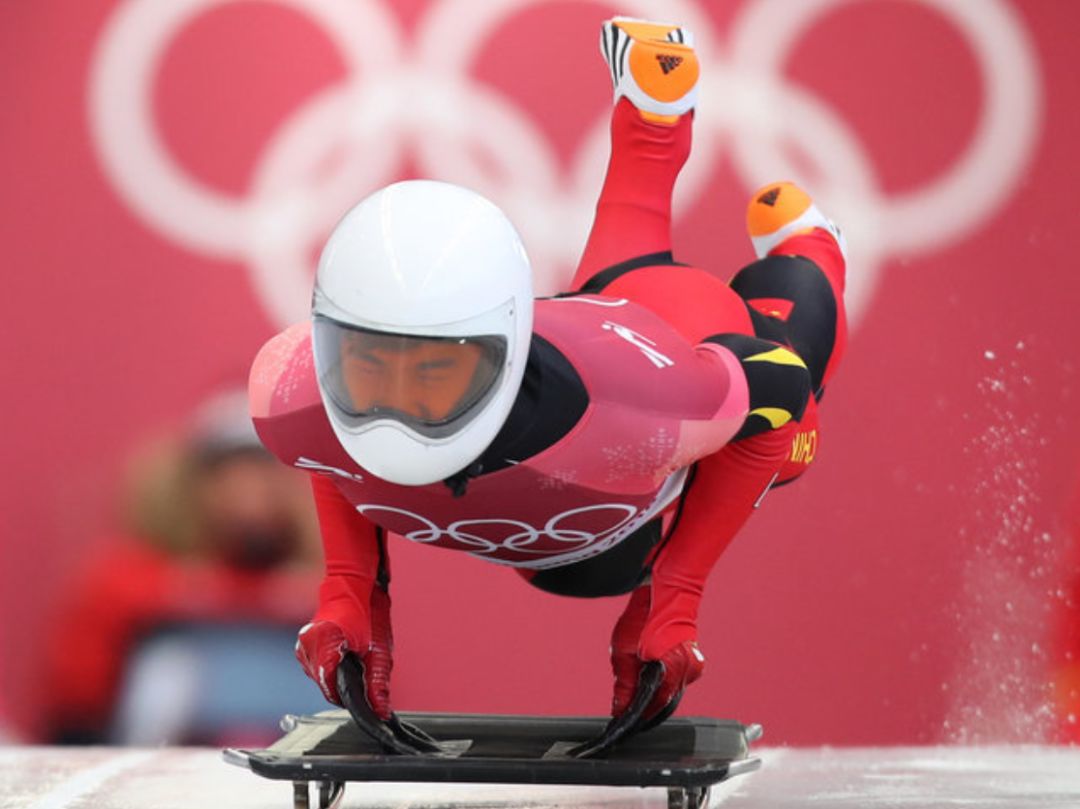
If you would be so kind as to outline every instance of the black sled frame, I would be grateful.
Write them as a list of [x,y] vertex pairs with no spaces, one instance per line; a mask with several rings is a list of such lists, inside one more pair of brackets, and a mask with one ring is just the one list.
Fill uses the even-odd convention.
[[281,725],[286,734],[266,750],[224,750],[225,760],[267,778],[294,782],[294,809],[332,809],[340,803],[346,782],[390,781],[657,787],[667,787],[670,809],[698,809],[706,804],[710,787],[733,776],[755,771],[762,763],[750,754],[749,745],[763,734],[760,725],[745,726],[735,721],[690,717],[673,718],[650,730],[624,739],[602,757],[578,758],[568,752],[602,733],[609,720],[602,718],[402,713],[402,721],[439,742],[442,752],[428,755],[388,754],[375,740],[360,730],[346,710],[333,710],[309,716],[286,716]]

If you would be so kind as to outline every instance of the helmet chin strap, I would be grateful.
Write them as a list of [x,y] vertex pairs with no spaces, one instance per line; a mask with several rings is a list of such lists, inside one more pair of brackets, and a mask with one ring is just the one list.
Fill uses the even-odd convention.
[[478,460],[471,463],[465,468],[443,480],[444,484],[450,489],[454,498],[463,497],[467,490],[469,480],[474,477],[478,477],[483,471],[482,463]]

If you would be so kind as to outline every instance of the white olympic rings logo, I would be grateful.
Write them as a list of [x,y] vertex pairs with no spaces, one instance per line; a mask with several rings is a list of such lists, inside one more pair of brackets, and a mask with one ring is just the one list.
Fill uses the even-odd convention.
[[[529,561],[493,560],[504,564],[526,566],[544,566],[544,562],[563,561],[570,555],[577,557],[579,552],[587,550],[589,557],[611,546],[620,531],[639,515],[639,510],[632,505],[621,503],[607,503],[570,509],[553,516],[540,529],[519,520],[504,518],[457,520],[443,529],[427,518],[410,511],[390,506],[371,504],[357,506],[357,512],[371,520],[373,512],[383,515],[383,520],[394,522],[392,531],[411,541],[427,544],[446,539],[459,543],[460,549],[482,555],[505,551],[545,558],[539,562]],[[616,522],[606,527],[587,529],[572,527],[573,518],[583,515],[594,515],[612,511]],[[565,545],[560,550],[532,548],[540,539],[549,539]],[[411,529],[403,525],[401,517],[419,526]],[[489,538],[494,534],[506,534],[497,540]]]
[[[405,146],[413,147],[423,174],[472,187],[500,205],[520,229],[537,271],[537,292],[550,294],[561,286],[554,269],[573,267],[587,234],[607,158],[607,115],[599,117],[570,161],[569,177],[562,177],[553,148],[510,100],[468,77],[468,67],[483,41],[507,18],[542,0],[434,1],[411,39],[405,36],[397,19],[377,0],[274,0],[304,13],[324,31],[346,63],[350,78],[315,95],[274,134],[259,157],[247,198],[232,196],[198,181],[170,156],[152,122],[152,99],[157,65],[176,32],[200,14],[238,0],[125,0],[109,19],[98,44],[89,81],[92,137],[108,176],[128,205],[153,229],[198,253],[241,262],[250,269],[257,294],[273,319],[283,326],[306,317],[311,284],[310,251],[344,211],[365,194],[393,180]],[[880,263],[891,256],[942,247],[973,232],[1009,198],[1028,162],[1040,129],[1041,96],[1034,52],[1019,16],[1002,0],[917,0],[947,19],[964,36],[980,68],[985,99],[973,135],[963,154],[940,176],[914,190],[887,196],[880,187],[873,165],[851,128],[817,97],[784,79],[782,65],[796,42],[823,15],[852,0],[755,0],[733,22],[726,54],[701,6],[689,0],[620,0],[621,13],[679,22],[694,31],[703,65],[694,152],[681,180],[675,215],[693,205],[705,192],[722,144],[729,144],[738,176],[748,189],[779,178],[807,179],[783,147],[797,142],[816,164],[812,187],[823,208],[843,224],[855,272],[849,276],[848,307],[854,321],[872,290]],[[342,154],[343,160],[330,177],[318,169],[329,156]],[[465,19],[470,35],[453,35]],[[491,161],[477,159],[477,145]]]

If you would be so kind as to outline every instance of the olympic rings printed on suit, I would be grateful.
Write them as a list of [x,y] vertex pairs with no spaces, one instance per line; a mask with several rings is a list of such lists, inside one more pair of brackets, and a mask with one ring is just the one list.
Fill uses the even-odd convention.
[[[425,544],[442,541],[457,543],[457,549],[480,555],[511,551],[519,555],[516,560],[503,558],[491,560],[514,566],[537,567],[556,562],[563,563],[571,556],[577,558],[583,550],[592,556],[613,545],[620,531],[641,514],[637,507],[622,503],[607,503],[570,509],[550,517],[541,529],[519,520],[506,518],[494,518],[458,520],[443,528],[421,515],[396,507],[374,504],[358,505],[357,512],[409,540]],[[596,529],[574,524],[574,518],[612,511],[612,524]],[[539,548],[533,547],[540,540],[551,540],[564,546],[554,548],[548,543]],[[506,534],[497,540],[490,537],[497,534]]]
[[[374,0],[273,0],[305,15],[323,31],[348,68],[348,78],[315,94],[279,127],[259,156],[248,196],[231,196],[200,181],[170,155],[152,121],[153,96],[158,62],[182,27],[206,12],[241,0],[126,0],[117,5],[97,43],[90,76],[89,101],[92,136],[105,172],[122,199],[149,227],[196,253],[240,262],[249,270],[260,301],[282,327],[305,317],[310,290],[310,252],[344,211],[362,196],[395,179],[406,147],[412,148],[424,175],[469,186],[498,203],[519,228],[536,269],[538,294],[552,293],[564,285],[586,237],[607,159],[607,113],[598,116],[570,161],[569,176],[563,176],[555,150],[514,102],[469,76],[469,66],[501,23],[544,0],[433,1],[409,39],[387,3]],[[890,195],[881,190],[873,163],[852,128],[821,99],[783,75],[783,62],[816,21],[853,0],[757,0],[747,3],[733,23],[724,48],[702,6],[689,0],[620,0],[621,13],[679,22],[695,32],[702,70],[694,149],[676,200],[676,217],[700,199],[726,144],[746,190],[784,176],[811,185],[822,208],[844,226],[853,268],[847,293],[849,316],[855,321],[871,293],[882,262],[895,255],[941,248],[978,230],[1010,197],[1030,160],[1041,124],[1041,90],[1033,48],[1021,19],[1004,0],[913,0],[943,16],[962,36],[978,62],[984,99],[974,133],[964,152],[941,175],[916,188]],[[812,183],[790,156],[792,145],[814,162]],[[317,170],[331,156],[344,156],[332,174]]]
[[[379,504],[361,504],[356,506],[358,512],[392,532],[418,543],[457,542],[457,548],[502,565],[535,569],[553,568],[594,557],[614,547],[663,511],[683,492],[689,468],[676,470],[665,479],[648,504],[641,508],[625,503],[604,503],[572,508],[547,518],[542,529],[520,520],[507,518],[479,518],[456,520],[444,529],[425,516],[398,507]],[[613,523],[604,527],[594,525],[595,514],[615,511]],[[561,543],[562,547],[554,547],[545,540]],[[325,466],[328,475],[336,470]],[[533,547],[540,542],[544,547]]]

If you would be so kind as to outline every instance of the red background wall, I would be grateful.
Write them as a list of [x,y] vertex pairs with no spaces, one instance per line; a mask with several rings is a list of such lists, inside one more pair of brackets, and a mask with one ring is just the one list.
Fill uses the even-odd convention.
[[[326,14],[342,12],[338,48],[304,2],[161,3],[140,23],[141,2],[0,3],[0,247],[3,251],[3,464],[0,476],[0,683],[16,722],[33,729],[34,644],[56,586],[111,523],[110,498],[125,455],[152,430],[182,420],[211,390],[242,377],[258,346],[305,306],[303,269],[347,202],[398,176],[432,175],[472,184],[503,205],[522,231],[544,289],[568,277],[603,171],[608,79],[595,46],[599,21],[617,11],[693,22],[708,75],[696,128],[695,159],[682,182],[676,248],[685,260],[733,270],[751,258],[740,215],[750,186],[797,172],[849,234],[853,252],[853,329],[845,367],[825,399],[819,463],[798,485],[774,493],[715,571],[701,629],[710,668],[683,708],[765,723],[771,743],[907,743],[949,740],[1039,740],[1049,735],[1047,620],[1059,602],[1066,503],[1077,469],[1076,305],[1080,292],[1075,253],[1078,121],[1074,43],[1080,33],[1080,9],[1054,0],[966,3],[982,21],[964,22],[935,3],[894,0],[795,4],[821,11],[787,46],[780,40],[795,5],[761,2],[657,3],[511,3],[488,30],[477,21],[496,4],[340,0],[319,4]],[[600,713],[608,705],[607,635],[619,603],[566,601],[530,591],[504,569],[401,542],[394,548],[398,639],[397,704],[405,708]],[[167,161],[218,210],[189,204],[153,174],[138,140],[101,111],[123,105],[125,77],[146,75],[146,92],[136,102]],[[984,124],[1006,121],[980,165],[934,207],[925,194],[961,168]],[[174,10],[202,5],[156,46],[148,27]],[[456,86],[434,56],[462,48],[464,69]]]

